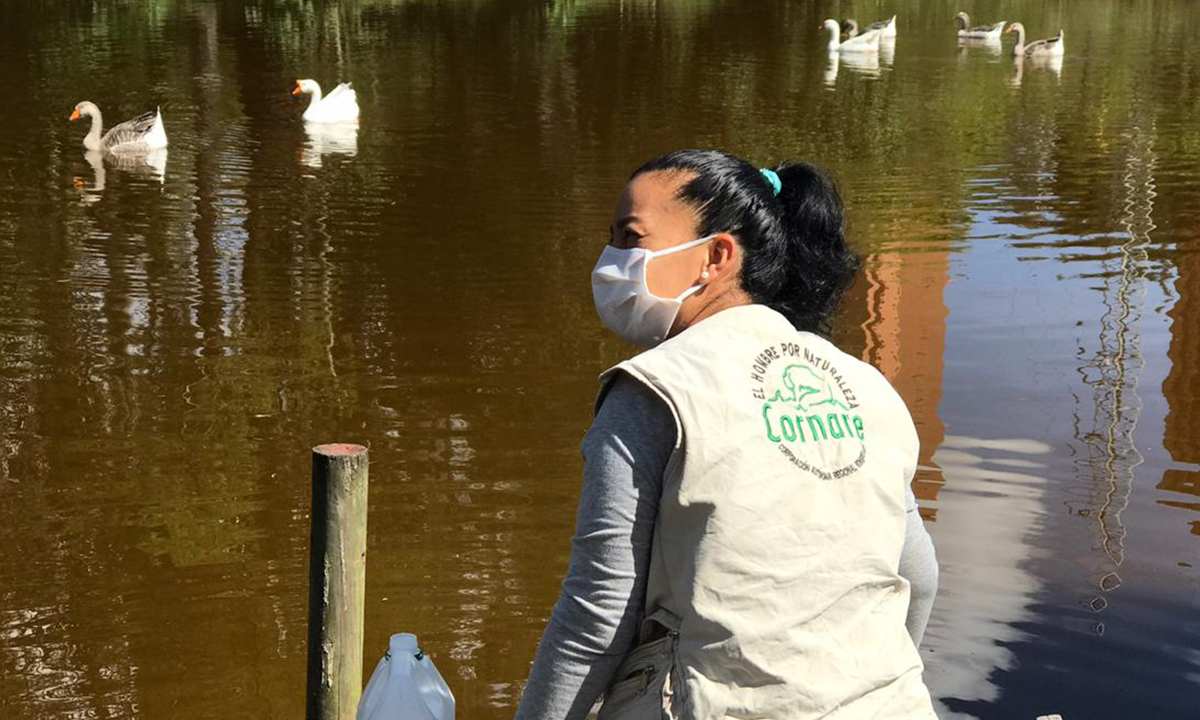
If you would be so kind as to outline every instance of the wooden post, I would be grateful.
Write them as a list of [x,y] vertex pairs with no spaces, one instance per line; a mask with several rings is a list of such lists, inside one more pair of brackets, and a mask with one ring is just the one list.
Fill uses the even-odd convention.
[[307,720],[354,720],[362,688],[365,568],[368,485],[368,450],[360,445],[335,443],[316,446],[312,452],[312,496],[307,665]]

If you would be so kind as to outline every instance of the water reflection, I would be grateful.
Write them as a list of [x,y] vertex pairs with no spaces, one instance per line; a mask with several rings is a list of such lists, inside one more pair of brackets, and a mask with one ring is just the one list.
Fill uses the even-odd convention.
[[881,38],[880,43],[878,56],[881,64],[886,67],[891,67],[894,63],[896,47],[896,36],[886,36]]
[[332,123],[314,122],[305,122],[304,127],[307,140],[301,148],[301,162],[309,167],[320,168],[326,155],[340,155],[353,158],[358,152],[358,134],[359,124],[355,122]]
[[959,57],[964,60],[969,57],[977,54],[997,58],[1001,57],[1004,47],[999,37],[991,37],[987,38],[958,38]]
[[[1144,405],[1139,393],[1139,382],[1145,366],[1141,333],[1146,295],[1147,251],[1155,225],[1153,218],[1156,195],[1156,128],[1135,109],[1126,136],[1121,182],[1124,198],[1120,221],[1127,235],[1112,256],[1101,261],[1103,270],[1102,294],[1105,311],[1100,319],[1098,344],[1089,362],[1078,369],[1084,386],[1091,388],[1091,413],[1080,407],[1075,412],[1075,437],[1086,450],[1078,465],[1089,497],[1071,502],[1072,513],[1088,522],[1106,559],[1088,570],[1098,592],[1108,593],[1122,585],[1118,571],[1123,563],[1127,528],[1120,515],[1129,505],[1137,468],[1145,461],[1134,438]],[[1094,596],[1083,599],[1086,605],[1098,613],[1109,606],[1105,598]]]
[[1013,58],[1014,69],[1007,83],[1013,87],[1020,87],[1023,82],[1026,64],[1033,69],[1050,71],[1054,76],[1056,81],[1061,81],[1061,76],[1063,64],[1063,56],[1043,56],[1027,57],[1023,55],[1018,55]]
[[827,54],[827,59],[823,73],[823,81],[826,86],[830,88],[835,87],[840,65],[840,53],[835,52],[831,52]]
[[833,52],[828,54],[828,61],[824,73],[824,83],[828,86],[835,86],[840,67],[843,66],[856,75],[871,78],[879,77],[880,71],[880,65],[881,53],[843,53]]
[[[1007,646],[1027,636],[1020,626],[1033,616],[1030,606],[1041,588],[1041,581],[1025,569],[1036,554],[1028,518],[1040,515],[1047,481],[1043,475],[1052,446],[1037,440],[1020,438],[994,439],[947,436],[933,457],[945,477],[946,486],[938,496],[939,509],[934,538],[955,539],[936,544],[942,582],[923,648],[928,653],[927,680],[936,690],[939,719],[956,720],[974,717],[973,713],[961,711],[964,704],[995,702],[1003,691],[998,684],[980,681],[1017,665],[1016,656]],[[986,497],[987,513],[972,513],[967,509]],[[954,699],[948,706],[942,698]]]
[[100,200],[107,183],[106,166],[111,166],[133,177],[141,176],[163,184],[165,180],[168,152],[167,148],[159,148],[148,152],[132,154],[110,154],[106,156],[97,151],[87,151],[83,155],[91,169],[93,181],[89,187],[84,179],[77,176],[74,184],[81,192],[81,201],[89,205]]

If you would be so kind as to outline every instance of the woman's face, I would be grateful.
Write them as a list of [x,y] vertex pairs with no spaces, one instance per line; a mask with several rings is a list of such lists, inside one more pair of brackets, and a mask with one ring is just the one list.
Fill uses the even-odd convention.
[[[695,209],[676,199],[676,192],[693,177],[689,172],[651,172],[642,174],[631,180],[618,199],[610,232],[610,244],[620,249],[641,248],[653,251],[662,250],[697,239],[698,214]],[[708,245],[701,245],[684,251],[654,258],[649,263],[646,270],[647,288],[656,296],[667,298],[676,297],[700,282],[701,273],[708,266],[711,249]]]

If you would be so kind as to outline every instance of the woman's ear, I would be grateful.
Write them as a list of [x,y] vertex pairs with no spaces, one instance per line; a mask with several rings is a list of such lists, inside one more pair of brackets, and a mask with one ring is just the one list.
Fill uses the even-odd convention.
[[740,262],[740,249],[734,237],[728,233],[720,233],[715,236],[710,246],[708,257],[708,262],[705,269],[711,279],[715,279],[732,272],[736,273]]

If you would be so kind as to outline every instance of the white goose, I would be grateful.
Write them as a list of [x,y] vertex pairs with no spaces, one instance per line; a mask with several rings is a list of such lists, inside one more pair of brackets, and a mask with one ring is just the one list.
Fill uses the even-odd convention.
[[882,32],[878,30],[871,30],[859,35],[849,38],[844,42],[840,40],[840,27],[834,19],[826,19],[823,24],[823,28],[831,34],[828,46],[829,52],[839,52],[844,53],[861,52],[878,53]]
[[1005,25],[1005,20],[989,25],[971,27],[969,15],[964,12],[958,12],[955,17],[958,24],[957,36],[961,39],[972,40],[999,41]]
[[102,135],[103,120],[99,109],[93,102],[83,101],[76,105],[70,117],[72,122],[83,117],[91,117],[91,128],[83,140],[84,147],[90,151],[106,153],[144,153],[156,149],[165,148],[168,144],[160,110],[149,112],[115,126]]
[[359,117],[359,108],[356,97],[356,92],[351,88],[349,83],[340,83],[326,96],[322,96],[322,90],[316,81],[309,79],[298,79],[292,94],[296,96],[305,93],[313,96],[302,116],[308,122],[356,122]]

